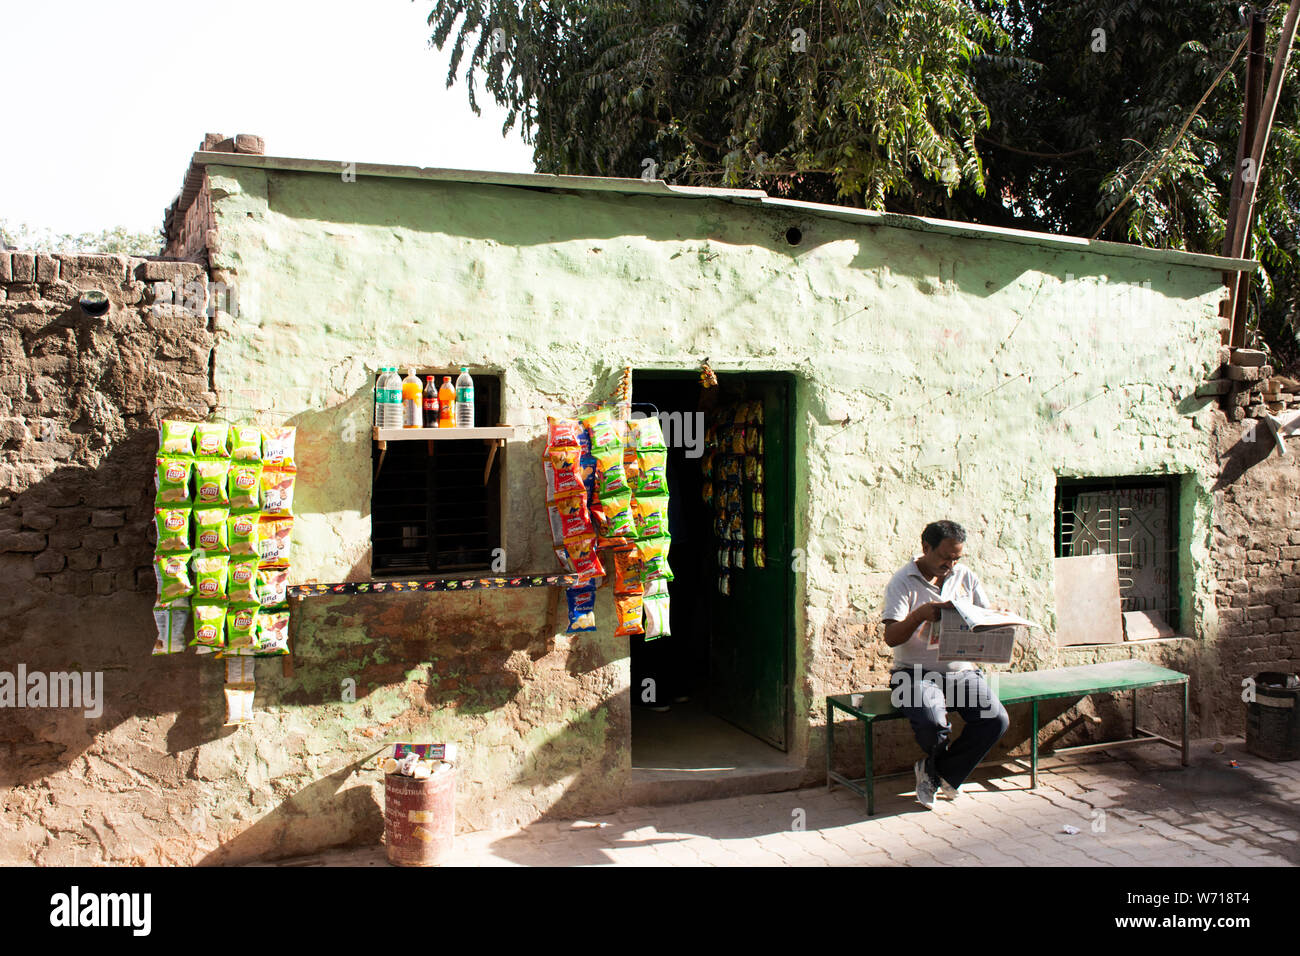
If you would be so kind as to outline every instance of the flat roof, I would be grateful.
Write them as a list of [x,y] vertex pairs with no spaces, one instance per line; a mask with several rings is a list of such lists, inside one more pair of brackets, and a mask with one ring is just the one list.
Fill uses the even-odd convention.
[[761,189],[735,189],[674,185],[661,180],[437,168],[284,157],[228,152],[196,151],[190,167],[231,166],[338,175],[345,166],[361,175],[403,179],[495,185],[557,191],[591,191],[695,199],[714,199],[875,226],[882,226],[976,240],[1011,242],[1053,249],[1224,271],[1253,271],[1260,264],[1255,260],[1235,258],[977,224],[771,197]]

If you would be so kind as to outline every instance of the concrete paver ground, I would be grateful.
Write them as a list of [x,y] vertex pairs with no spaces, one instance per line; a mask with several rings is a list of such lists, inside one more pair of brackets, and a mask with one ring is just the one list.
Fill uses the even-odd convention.
[[[1029,790],[1029,774],[1014,772],[1014,766],[979,768],[956,802],[940,799],[934,812],[915,803],[909,778],[898,777],[877,781],[876,815],[867,818],[863,799],[839,786],[832,793],[823,787],[655,807],[633,807],[586,821],[542,820],[513,830],[460,833],[444,866],[617,865],[648,866],[934,866],[946,865],[1069,866],[1284,866],[1300,864],[1300,762],[1272,763],[1248,754],[1241,740],[1225,740],[1225,753],[1214,753],[1210,739],[1193,743],[1191,766],[1181,769],[1176,751],[1154,745],[1041,761],[1038,788]],[[388,866],[382,845],[276,861],[275,866]]]

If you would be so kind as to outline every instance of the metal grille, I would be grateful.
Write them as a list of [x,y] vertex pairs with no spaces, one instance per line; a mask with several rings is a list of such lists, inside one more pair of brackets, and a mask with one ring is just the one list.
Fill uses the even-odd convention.
[[[490,569],[501,538],[500,491],[504,456],[499,450],[486,486],[483,479],[490,446],[480,440],[448,441],[390,441],[380,469],[378,447],[373,450],[372,523],[373,573],[414,574]],[[494,377],[475,375],[475,425],[494,425],[500,422],[500,380]]]
[[1117,558],[1122,611],[1142,611],[1157,614],[1177,630],[1179,603],[1177,584],[1178,540],[1174,509],[1177,498],[1177,479],[1135,479],[1097,481],[1060,480],[1057,490],[1056,529],[1056,557],[1067,557],[1101,553],[1114,554]]

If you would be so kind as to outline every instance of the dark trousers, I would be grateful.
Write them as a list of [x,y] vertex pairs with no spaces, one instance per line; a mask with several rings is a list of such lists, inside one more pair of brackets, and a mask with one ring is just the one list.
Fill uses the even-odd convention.
[[[918,667],[894,669],[890,679],[892,703],[908,718],[918,743],[927,755],[926,768],[935,784],[941,779],[954,787],[960,786],[1004,734],[1009,726],[1009,718],[1003,705],[994,697],[981,670],[946,672],[922,671]],[[958,711],[966,726],[956,741],[949,742],[951,730],[947,715],[949,709]]]

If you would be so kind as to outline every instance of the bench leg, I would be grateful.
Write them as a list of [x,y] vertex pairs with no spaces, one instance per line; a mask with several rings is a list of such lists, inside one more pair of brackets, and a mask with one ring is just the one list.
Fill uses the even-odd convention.
[[828,792],[833,790],[833,781],[831,777],[832,757],[834,750],[834,710],[828,699],[827,708],[827,728],[826,751],[826,770],[827,774],[826,781]]
[[1036,788],[1037,782],[1038,758],[1038,729],[1039,725],[1038,716],[1038,701],[1034,700],[1032,704],[1031,764],[1031,789]]
[[1183,724],[1182,747],[1182,766],[1189,766],[1189,730],[1188,726],[1189,716],[1189,695],[1190,681],[1183,681]]
[[865,748],[865,782],[868,816],[874,815],[874,794],[873,739],[873,720],[864,720]]
[[1132,732],[1131,736],[1136,738],[1139,734],[1139,712],[1138,689],[1134,688],[1132,695]]

